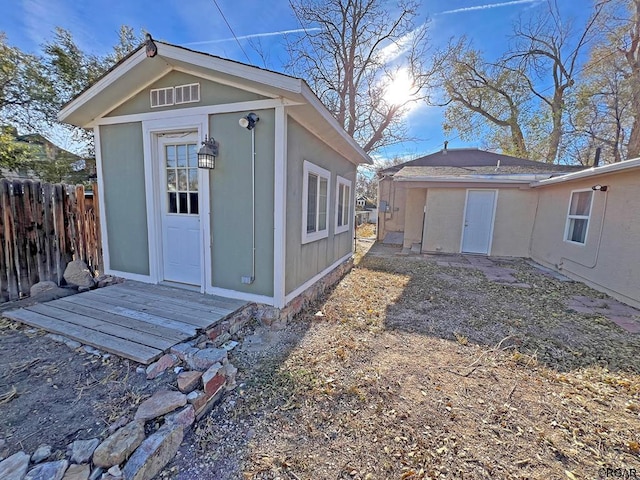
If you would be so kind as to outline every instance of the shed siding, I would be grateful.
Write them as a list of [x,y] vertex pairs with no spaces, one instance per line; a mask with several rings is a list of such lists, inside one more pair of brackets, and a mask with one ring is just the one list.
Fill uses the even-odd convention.
[[[640,308],[640,255],[638,249],[640,242],[640,196],[638,192],[640,184],[640,170],[621,172],[589,179],[537,188],[540,200],[531,243],[531,257],[535,260],[558,269],[563,273],[583,281],[628,303]],[[591,188],[595,183],[608,186],[608,192],[594,192],[591,214],[585,246],[564,241],[565,228],[571,191]]]
[[[288,153],[287,167],[286,222],[286,271],[285,290],[287,295],[343,257],[353,251],[353,238],[354,196],[356,173],[356,166],[341,156],[295,121],[288,117],[287,149]],[[328,237],[302,245],[302,212],[303,166],[304,159],[331,172],[328,224]],[[336,195],[336,186],[337,174],[352,182],[351,195],[350,227],[348,231],[335,235]]]
[[106,220],[110,269],[125,272],[144,275],[149,275],[149,258],[143,147],[143,138],[141,122],[100,126],[100,140],[102,163],[101,175],[103,179],[105,204],[103,209]]
[[537,192],[527,189],[503,188],[499,190],[496,208],[492,246],[490,254],[496,256],[528,257],[532,230],[537,206]]
[[210,172],[212,285],[216,287],[260,295],[273,296],[274,206],[274,155],[275,115],[273,109],[256,111],[260,119],[255,129],[256,157],[256,276],[253,284],[243,284],[240,277],[251,276],[252,256],[252,235],[251,132],[239,126],[238,121],[242,113],[210,115],[210,135],[220,143],[215,170]]
[[[266,97],[212,81],[206,80],[180,71],[172,71],[141,91],[108,114],[108,117],[133,114],[164,111],[206,105],[214,105],[264,99]],[[200,83],[200,102],[188,103],[163,107],[150,108],[150,90],[154,89],[189,84]]]
[[406,201],[406,186],[400,182],[394,182],[392,177],[385,177],[379,181],[378,188],[378,202],[386,202],[388,206],[388,211],[379,211],[378,230],[378,239],[383,240],[386,233],[393,232],[403,232],[405,229],[405,214],[404,210]]
[[458,253],[460,249],[460,244],[466,189],[460,188],[428,188],[427,193],[426,204],[427,208],[425,226],[423,251],[429,252]]

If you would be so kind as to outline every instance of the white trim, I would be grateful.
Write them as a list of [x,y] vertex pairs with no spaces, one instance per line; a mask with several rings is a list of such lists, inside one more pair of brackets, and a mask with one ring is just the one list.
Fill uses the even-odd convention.
[[104,76],[92,85],[86,91],[75,98],[62,108],[58,114],[58,120],[64,123],[67,116],[73,113],[83,105],[92,99],[104,89],[126,74],[140,63],[146,59],[146,53],[144,48],[140,48],[139,51],[134,53],[115,69]]
[[[303,166],[303,180],[302,203],[302,232],[301,243],[304,244],[319,240],[328,237],[330,221],[331,176],[331,172],[304,159]],[[312,232],[307,232],[308,194],[308,176],[311,174],[318,176],[318,186],[316,200],[318,200],[320,195],[320,187],[321,179],[325,178],[327,182],[326,203],[326,225],[325,229]],[[319,202],[316,202],[316,228],[318,228],[320,208]]]
[[[159,207],[160,203],[159,192],[160,178],[157,147],[159,134],[175,132],[180,130],[195,131],[198,140],[204,138],[205,133],[208,134],[208,115],[200,115],[173,117],[167,117],[165,112],[165,117],[161,119],[142,121],[145,171],[145,188],[147,213],[150,277],[156,283],[163,281],[161,214]],[[210,232],[204,228],[209,224],[202,219],[206,212],[201,207],[206,206],[206,211],[209,212],[209,176],[199,173],[200,188],[199,201],[200,228],[202,241],[201,248],[201,292],[205,291],[207,285],[211,285],[210,249],[206,247],[211,241],[205,241]]]
[[274,264],[274,277],[273,281],[274,305],[278,308],[284,307],[286,282],[285,272],[286,262],[286,203],[287,181],[287,116],[284,106],[275,107],[275,115],[274,181],[274,252],[273,256]]
[[[586,246],[588,237],[589,228],[591,220],[591,216],[593,207],[593,203],[595,195],[592,189],[577,189],[575,190],[571,190],[570,195],[569,202],[567,210],[564,233],[563,236],[563,241],[570,244],[582,247]],[[580,219],[584,220],[585,215],[571,215],[570,212],[574,193],[579,193],[581,192],[589,192],[591,195],[589,205],[589,213],[586,217],[587,222],[586,227],[584,242],[579,242],[568,239],[570,221],[573,219]]]
[[110,271],[110,258],[108,246],[108,237],[106,213],[106,207],[104,185],[104,180],[103,165],[101,147],[101,136],[99,126],[94,129],[94,146],[96,158],[97,179],[98,187],[98,201],[100,228],[102,254],[103,258],[103,264],[105,272]]
[[629,160],[597,167],[592,167],[588,169],[573,173],[566,174],[561,176],[535,182],[531,184],[531,187],[543,187],[548,185],[566,182],[616,172],[640,167],[640,158]]
[[145,283],[156,284],[153,278],[147,275],[138,274],[127,272],[117,270],[105,269],[105,274],[124,278],[130,280],[137,281]]
[[[352,222],[351,219],[351,212],[353,192],[352,183],[351,181],[341,176],[337,175],[336,182],[335,214],[335,220],[334,224],[335,228],[334,234],[336,235],[344,232],[349,231]],[[349,194],[347,200],[349,202],[346,215],[346,224],[345,221],[345,215],[343,211],[343,225],[339,226],[338,223],[339,199],[341,186],[345,186],[349,188]]]
[[292,300],[333,270],[353,256],[354,253],[350,252],[335,262],[330,266],[319,273],[297,288],[287,295],[285,297],[285,305],[289,303]]
[[493,209],[491,221],[490,226],[490,232],[488,248],[486,255],[491,255],[493,238],[494,234],[495,218],[496,214],[499,191],[498,189],[467,189],[465,196],[465,204],[463,214],[462,230],[461,234],[460,241],[459,253],[472,253],[470,252],[463,252],[463,243],[464,239],[466,218],[468,201],[469,191],[479,191],[483,192],[490,191],[495,193],[493,205]]
[[273,297],[268,296],[249,293],[217,287],[208,286],[204,293],[214,295],[251,302],[260,303],[265,304],[270,306],[274,306],[274,301]]
[[96,120],[92,125],[103,125],[127,123],[141,121],[145,121],[162,120],[169,117],[172,118],[187,117],[206,114],[215,114],[241,112],[253,110],[259,110],[270,109],[282,106],[295,105],[299,105],[299,103],[286,100],[287,99],[267,99],[215,105],[205,105],[194,107],[177,108],[170,110],[157,111],[100,118]]

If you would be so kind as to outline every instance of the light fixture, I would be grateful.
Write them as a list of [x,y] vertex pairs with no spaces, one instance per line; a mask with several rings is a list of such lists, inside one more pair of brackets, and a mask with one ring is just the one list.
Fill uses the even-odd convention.
[[252,112],[247,115],[239,119],[239,125],[244,128],[248,128],[246,129],[251,130],[256,127],[255,126],[259,119],[258,115]]
[[608,190],[608,186],[604,185],[597,184],[593,186],[592,185],[592,190],[597,191],[605,192]]
[[202,143],[202,147],[200,149],[197,154],[198,160],[198,168],[215,169],[215,160],[218,154],[219,148],[219,144],[212,138],[208,139],[205,134],[205,139]]

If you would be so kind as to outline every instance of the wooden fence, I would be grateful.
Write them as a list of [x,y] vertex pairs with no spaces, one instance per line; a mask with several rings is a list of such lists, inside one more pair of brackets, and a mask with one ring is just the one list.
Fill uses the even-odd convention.
[[30,287],[39,281],[50,280],[61,285],[67,263],[75,259],[84,260],[93,271],[102,271],[102,261],[97,193],[97,185],[94,185],[92,201],[85,201],[84,187],[42,183],[35,181],[2,180],[0,182],[0,302],[18,299],[29,294]]

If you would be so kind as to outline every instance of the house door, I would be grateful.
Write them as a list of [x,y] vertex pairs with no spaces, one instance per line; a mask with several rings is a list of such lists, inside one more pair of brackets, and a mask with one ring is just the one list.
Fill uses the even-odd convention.
[[201,285],[201,254],[198,169],[197,164],[197,136],[194,134],[159,137],[160,182],[162,245],[162,261],[164,280],[194,285]]
[[463,230],[462,249],[462,253],[468,253],[489,254],[490,250],[493,231],[494,216],[497,191],[493,190],[468,190],[465,209],[465,214]]

